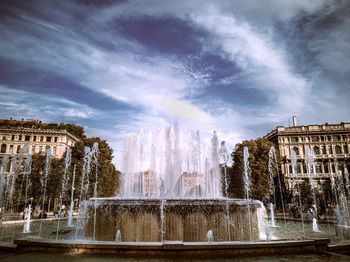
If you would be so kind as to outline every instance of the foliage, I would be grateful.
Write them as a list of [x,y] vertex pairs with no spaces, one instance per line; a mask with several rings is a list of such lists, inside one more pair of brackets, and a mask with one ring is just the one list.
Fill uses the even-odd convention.
[[272,143],[265,139],[261,138],[255,140],[244,141],[241,143],[236,145],[234,150],[231,155],[233,160],[232,168],[228,168],[229,184],[229,196],[235,197],[244,198],[243,176],[244,172],[243,147],[248,147],[249,151],[249,160],[250,168],[251,184],[250,197],[256,199],[262,200],[267,197],[270,197],[271,193],[270,188],[270,184],[268,167],[269,155],[269,151],[272,145]]

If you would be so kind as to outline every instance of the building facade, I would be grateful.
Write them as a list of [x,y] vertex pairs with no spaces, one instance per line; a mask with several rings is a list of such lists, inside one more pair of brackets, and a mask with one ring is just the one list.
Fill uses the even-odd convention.
[[[36,153],[41,153],[45,154],[48,148],[51,148],[52,157],[59,159],[63,157],[67,149],[74,146],[80,140],[65,130],[60,130],[46,129],[42,130],[39,128],[25,128],[21,127],[13,128],[4,128],[0,126],[0,165],[3,161],[2,160],[5,155],[11,160],[15,154],[19,154],[23,151],[25,147],[27,148],[24,153],[32,155]],[[8,170],[3,170],[6,172],[10,172],[11,166],[12,165],[8,165]]]
[[[331,174],[338,172],[347,172],[350,168],[350,123],[330,124],[299,126],[293,120],[293,126],[290,127],[278,126],[264,137],[274,143],[279,152],[280,166],[281,172],[284,178],[286,185],[289,189],[293,189],[296,179],[307,179],[308,173],[306,162],[306,151],[308,147],[314,151],[314,164],[309,171],[317,182],[323,184],[330,179]],[[293,174],[291,159],[292,151],[296,152],[297,160],[297,164]]]

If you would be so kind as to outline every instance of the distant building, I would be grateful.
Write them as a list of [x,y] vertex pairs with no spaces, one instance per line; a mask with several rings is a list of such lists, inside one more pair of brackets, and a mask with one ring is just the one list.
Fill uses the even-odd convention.
[[[330,174],[339,171],[344,172],[345,168],[350,169],[350,157],[349,153],[350,143],[350,123],[312,125],[297,125],[295,117],[293,117],[293,125],[290,127],[278,126],[264,137],[274,143],[279,152],[280,164],[280,168],[287,186],[291,189],[294,185],[293,181],[297,178],[307,179],[307,172],[305,160],[305,149],[308,147],[314,150],[315,162],[313,169],[314,179],[319,183],[323,184],[330,179]],[[292,151],[295,151],[297,158],[297,164],[294,177],[292,174],[291,155]]]
[[13,126],[11,127],[0,124],[0,164],[4,155],[8,155],[10,159],[16,154],[20,153],[24,146],[28,145],[29,152],[25,152],[30,154],[41,153],[45,154],[47,149],[51,147],[52,156],[59,159],[63,157],[67,149],[74,146],[80,140],[65,130],[46,129],[34,128],[27,128],[19,126]]

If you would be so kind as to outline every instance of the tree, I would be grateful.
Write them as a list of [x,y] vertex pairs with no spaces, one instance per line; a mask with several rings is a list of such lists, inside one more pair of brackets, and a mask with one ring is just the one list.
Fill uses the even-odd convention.
[[[97,194],[98,197],[108,197],[115,196],[119,191],[119,187],[120,173],[115,167],[112,162],[113,156],[113,151],[106,141],[98,137],[92,138],[86,138],[77,144],[73,151],[73,155],[75,159],[74,162],[77,162],[78,159],[83,159],[84,155],[84,147],[92,147],[95,142],[97,142],[99,146],[99,154],[97,166],[98,183]],[[88,191],[88,197],[93,197],[93,186],[96,180],[95,178],[96,166],[92,164],[90,175],[89,174],[90,182],[90,187]],[[81,170],[80,174],[78,178],[80,187],[81,182],[82,166],[83,165],[78,165]]]
[[233,197],[244,198],[245,196],[243,185],[244,164],[243,161],[243,148],[246,147],[249,149],[249,161],[251,173],[251,180],[250,197],[256,199],[262,200],[267,197],[271,196],[270,186],[270,182],[268,166],[269,156],[269,150],[273,144],[266,139],[260,138],[256,140],[243,141],[242,143],[236,145],[234,150],[231,155],[233,160],[232,168],[228,168],[229,184],[229,195]]
[[[41,128],[64,129],[76,135],[80,140],[72,150],[71,164],[67,170],[68,182],[65,186],[65,194],[62,195],[62,183],[65,165],[64,167],[65,156],[61,159],[52,158],[50,162],[47,180],[47,184],[44,205],[45,210],[49,204],[49,199],[51,199],[51,204],[56,200],[60,200],[62,196],[62,204],[69,205],[71,201],[71,194],[73,171],[75,166],[75,189],[73,199],[79,199],[81,187],[81,181],[83,169],[84,151],[85,147],[91,147],[96,141],[99,146],[99,153],[97,167],[98,182],[97,193],[97,197],[108,197],[115,196],[119,191],[119,186],[120,172],[117,170],[112,162],[113,158],[113,151],[106,141],[98,137],[91,138],[87,138],[82,127],[71,124],[43,124],[39,121],[26,122],[22,122],[11,120],[6,121],[9,126],[28,125],[34,125]],[[18,210],[23,209],[23,203],[28,203],[31,198],[34,205],[38,205],[42,206],[43,200],[43,183],[45,172],[45,167],[46,155],[42,153],[32,155],[30,185],[26,200],[24,190],[24,177],[22,173],[18,171],[18,177],[16,182],[13,206]],[[88,191],[87,198],[93,197],[96,171],[96,165],[92,165],[90,175],[90,186]]]

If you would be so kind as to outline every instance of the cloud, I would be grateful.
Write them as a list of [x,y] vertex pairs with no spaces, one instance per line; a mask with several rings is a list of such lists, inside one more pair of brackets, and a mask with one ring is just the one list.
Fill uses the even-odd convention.
[[[0,60],[4,63],[23,70],[36,70],[33,76],[37,81],[50,75],[55,75],[72,82],[93,94],[99,93],[115,101],[115,109],[97,110],[95,96],[85,103],[73,102],[68,94],[79,91],[65,87],[55,92],[55,96],[49,95],[51,86],[43,84],[23,87],[27,92],[18,90],[19,87],[4,84],[0,87],[2,118],[14,115],[61,121],[78,119],[90,133],[107,137],[118,152],[118,142],[125,134],[140,129],[151,130],[171,125],[177,118],[184,129],[201,129],[204,137],[210,137],[213,130],[217,130],[221,140],[227,140],[230,148],[241,140],[263,135],[277,124],[285,124],[290,115],[297,115],[308,121],[315,119],[326,122],[344,120],[348,116],[349,76],[349,18],[345,15],[348,5],[345,1],[334,2],[326,0],[304,1],[260,0],[244,1],[163,1],[126,1],[107,3],[103,5],[87,5],[77,2],[41,2],[35,6],[28,2],[10,6],[0,21]],[[129,26],[142,24],[145,31],[136,35]],[[172,40],[174,36],[179,37],[170,52],[163,44]],[[162,30],[157,30],[160,23],[166,22],[169,28],[162,24]],[[191,47],[182,52],[186,45],[191,43]],[[148,33],[157,37],[147,38]],[[122,23],[126,33],[120,30]]]
[[98,116],[99,112],[86,105],[84,105],[58,97],[50,97],[30,92],[19,90],[14,90],[0,84],[0,95],[2,100],[7,102],[0,102],[1,113],[0,117],[5,118],[9,117],[28,118],[39,118],[45,121],[61,121],[64,119],[71,120],[88,119],[86,118],[92,119]]

